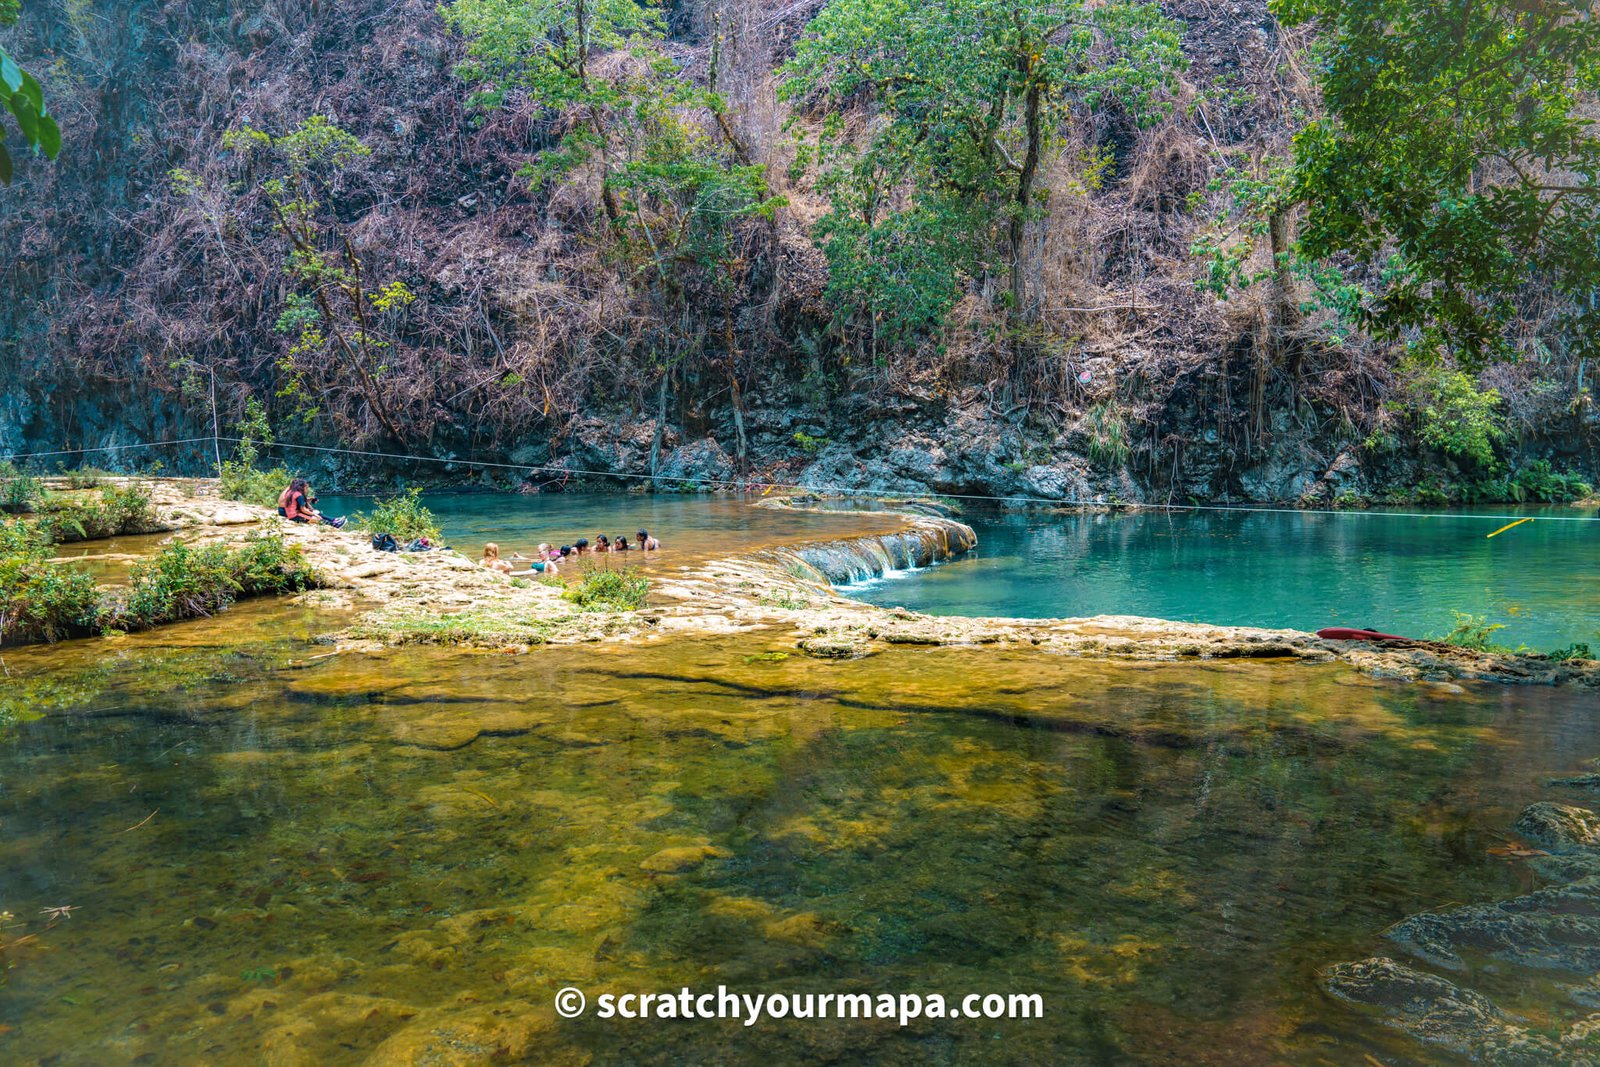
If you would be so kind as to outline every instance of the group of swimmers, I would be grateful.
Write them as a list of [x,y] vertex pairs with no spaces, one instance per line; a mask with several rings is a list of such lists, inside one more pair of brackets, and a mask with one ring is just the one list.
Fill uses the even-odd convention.
[[[603,534],[598,535],[592,545],[587,538],[579,539],[572,544],[556,547],[542,542],[533,556],[515,552],[508,560],[500,556],[500,545],[491,542],[484,545],[482,566],[509,575],[521,575],[536,573],[558,576],[560,566],[573,563],[583,556],[638,550],[648,552],[661,550],[660,542],[645,530],[637,530],[635,543],[630,544],[626,536],[618,536],[614,540]],[[517,569],[516,564],[528,564],[525,569]]]
[[[509,560],[501,558],[499,544],[491,542],[484,545],[482,566],[509,575],[537,573],[558,575],[560,566],[587,555],[638,550],[648,552],[661,550],[660,542],[643,529],[636,532],[636,540],[631,544],[625,535],[613,539],[604,534],[598,534],[592,546],[588,539],[579,539],[571,545],[552,546],[546,543],[539,544],[536,555],[512,554]],[[326,524],[341,529],[347,521],[344,517],[324,516],[315,509],[316,499],[305,479],[295,478],[281,493],[277,502],[278,514],[292,522]],[[524,569],[517,569],[517,564],[528,564]]]

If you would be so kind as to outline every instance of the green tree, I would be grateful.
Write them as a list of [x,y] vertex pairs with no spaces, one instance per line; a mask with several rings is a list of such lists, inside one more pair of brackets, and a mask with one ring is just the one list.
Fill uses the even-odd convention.
[[[457,72],[478,86],[474,98],[480,106],[498,106],[513,89],[528,92],[554,115],[567,119],[566,132],[524,170],[537,190],[589,163],[599,164],[599,198],[615,241],[607,255],[629,287],[658,305],[652,358],[658,386],[657,445],[665,418],[666,391],[673,367],[691,352],[705,352],[728,380],[741,467],[746,449],[735,305],[749,270],[740,239],[747,219],[770,219],[782,200],[771,195],[763,167],[753,162],[728,121],[728,104],[717,90],[720,33],[713,38],[707,86],[687,81],[662,51],[666,27],[657,6],[632,0],[456,0],[442,9],[448,22],[467,39],[468,59]],[[680,313],[686,305],[720,315],[721,329],[709,344],[705,328],[695,324],[673,336],[672,323],[698,320]]]
[[[0,46],[0,110],[8,112],[18,141],[54,161],[61,149],[61,134],[53,117],[49,114],[40,85],[4,48]],[[12,131],[5,122],[0,122],[0,183],[10,184],[14,173],[14,163],[8,143]],[[16,24],[20,13],[20,0],[0,0],[0,28]]]
[[[1027,263],[1027,226],[1043,214],[1050,193],[1041,175],[1068,126],[1073,109],[1120,105],[1141,119],[1154,112],[1182,62],[1177,29],[1153,4],[1075,0],[833,0],[813,19],[783,73],[782,96],[834,109],[813,150],[833,209],[818,231],[835,270],[834,294],[871,317],[875,334],[880,318],[898,335],[935,326],[959,294],[961,278],[1001,259],[1008,278],[1005,293],[1015,319],[1030,322],[1039,311],[1038,285]],[[873,102],[883,119],[862,144],[849,137],[837,111],[863,96]]]
[[439,9],[448,24],[466,38],[468,59],[457,68],[458,76],[479,86],[473,101],[483,108],[498,107],[513,90],[525,91],[556,115],[572,114],[576,119],[554,145],[541,153],[525,172],[537,185],[560,179],[592,159],[600,165],[600,201],[609,220],[615,224],[622,213],[612,181],[618,158],[611,145],[617,113],[630,110],[655,67],[612,63],[604,76],[595,73],[595,60],[608,53],[639,51],[665,34],[661,14],[653,4],[627,0],[454,0]]
[[[311,398],[325,388],[351,383],[383,430],[397,443],[407,440],[379,382],[388,369],[384,356],[393,344],[383,325],[416,298],[403,282],[372,280],[350,237],[326,203],[338,175],[354,161],[371,153],[357,138],[320,115],[313,115],[287,134],[275,136],[248,127],[225,134],[224,147],[264,163],[270,176],[259,184],[288,249],[283,271],[294,283],[274,327],[291,338],[290,348],[278,366],[288,376],[282,394],[303,403],[302,414],[309,419],[321,411]],[[330,355],[344,374],[332,372],[323,357]],[[359,436],[363,429],[355,424],[349,428]]]
[[1589,5],[1545,0],[1272,0],[1275,13],[1289,25],[1315,20],[1322,34],[1314,56],[1326,112],[1297,134],[1284,196],[1304,207],[1299,252],[1315,261],[1346,254],[1382,266],[1356,310],[1361,322],[1381,335],[1409,334],[1425,350],[1446,350],[1468,368],[1511,349],[1508,330],[1531,283],[1567,297],[1565,340],[1584,355],[1595,352],[1600,315],[1600,142],[1590,115],[1600,80],[1600,24]]
[[[770,195],[763,167],[736,165],[689,128],[675,123],[676,137],[661,133],[652,139],[650,155],[619,170],[616,187],[624,192],[628,234],[635,244],[648,249],[662,306],[676,305],[697,288],[713,293],[721,318],[720,368],[728,383],[735,426],[736,458],[742,474],[746,464],[747,444],[741,382],[740,353],[735,325],[737,300],[744,287],[749,262],[739,247],[739,223],[754,216],[770,220],[783,199]],[[659,368],[662,406],[671,360]],[[652,448],[657,451],[664,413],[658,410],[657,442]]]

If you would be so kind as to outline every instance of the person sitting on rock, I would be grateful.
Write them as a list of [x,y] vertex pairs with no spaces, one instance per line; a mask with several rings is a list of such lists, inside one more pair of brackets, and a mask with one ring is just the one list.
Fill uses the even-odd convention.
[[306,480],[297,478],[281,493],[278,502],[278,513],[291,522],[327,524],[337,528],[342,528],[347,520],[343,517],[331,518],[318,513],[308,500],[309,486]]
[[482,566],[502,574],[510,574],[514,570],[511,562],[500,559],[500,549],[497,543],[490,542],[485,544],[483,551]]
[[655,538],[649,535],[646,530],[641,529],[637,532],[636,543],[641,550],[646,552],[659,550],[661,546],[659,541]]

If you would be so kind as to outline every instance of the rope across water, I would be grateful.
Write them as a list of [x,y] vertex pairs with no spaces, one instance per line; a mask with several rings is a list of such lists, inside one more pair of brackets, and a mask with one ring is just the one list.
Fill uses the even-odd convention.
[[[1042,497],[1022,494],[1000,495],[963,493],[940,493],[888,492],[843,486],[753,481],[746,488],[768,493],[778,489],[849,496],[889,497],[934,503],[946,500],[1067,507],[1127,507],[1142,510],[1188,511],[1299,515],[1332,515],[1353,517],[1506,522],[1527,517],[1509,514],[1447,512],[1443,513],[1277,507],[1217,504],[1133,503],[1108,505],[1105,501]],[[276,442],[268,448],[511,471],[567,477],[608,478],[624,481],[657,482],[721,489],[734,486],[730,480],[590,470],[557,465],[521,464]],[[0,459],[12,460],[94,454],[204,443],[244,443],[242,438],[210,435],[153,442],[8,454]],[[1600,523],[1600,516],[1540,516],[1538,522]]]

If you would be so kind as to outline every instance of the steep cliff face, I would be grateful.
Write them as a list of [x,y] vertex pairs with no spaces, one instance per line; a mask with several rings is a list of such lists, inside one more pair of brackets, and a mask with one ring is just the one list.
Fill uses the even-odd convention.
[[[878,361],[851,360],[837,345],[823,293],[828,266],[809,232],[824,203],[807,183],[786,177],[791,154],[772,75],[822,1],[686,0],[672,7],[670,55],[689,78],[705,78],[713,26],[721,34],[719,86],[730,97],[732,123],[789,207],[742,232],[740,292],[732,303],[690,290],[670,307],[639,293],[594,235],[592,175],[537,195],[516,172],[551,133],[551,117],[525,96],[480,115],[453,70],[462,52],[428,0],[122,0],[34,6],[9,42],[43,75],[67,137],[59,164],[28,163],[17,185],[0,193],[0,244],[17,256],[0,283],[0,452],[100,446],[209,435],[213,378],[224,435],[252,396],[266,403],[284,440],[460,459],[440,477],[462,478],[476,458],[571,470],[659,475],[665,486],[734,478],[1068,499],[1279,499],[1365,493],[1416,482],[1442,461],[1408,446],[1376,450],[1390,374],[1368,345],[1303,346],[1293,363],[1262,358],[1259,298],[1221,302],[1196,290],[1189,250],[1209,181],[1229,159],[1284,150],[1292,113],[1309,91],[1264,3],[1169,0],[1164,9],[1186,25],[1183,105],[1151,129],[1095,115],[1073,137],[1111,160],[1099,186],[1053,199],[1037,252],[1049,342],[1022,355],[993,345],[993,311],[982,292],[969,294],[948,337]],[[329,116],[371,148],[330,189],[341,234],[369,277],[403,281],[417,299],[395,317],[378,404],[330,386],[322,404],[285,394],[284,255],[253,159],[223,142],[227,130],[286,131],[313,113]],[[1596,471],[1597,415],[1572,404],[1581,382],[1568,372],[1516,414],[1521,453]],[[430,467],[307,455],[304,462],[350,483]],[[118,456],[180,467],[205,464],[209,445]],[[502,483],[571,484],[557,469],[484,475]],[[1074,147],[1052,162],[1061,188],[1073,188]]]

